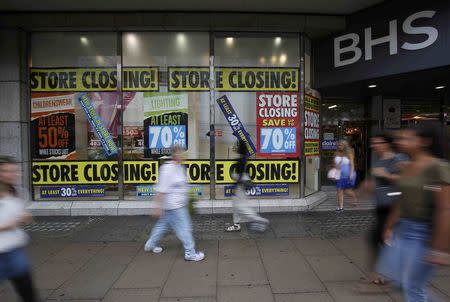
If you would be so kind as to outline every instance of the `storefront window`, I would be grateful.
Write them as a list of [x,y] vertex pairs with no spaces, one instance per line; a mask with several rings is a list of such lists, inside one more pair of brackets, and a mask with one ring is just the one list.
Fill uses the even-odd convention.
[[216,87],[215,94],[216,105],[215,110],[215,128],[222,134],[216,138],[215,153],[217,164],[216,199],[229,198],[234,190],[230,176],[222,177],[222,170],[229,171],[230,160],[237,158],[235,147],[238,140],[245,142],[250,160],[248,171],[256,186],[247,195],[258,198],[289,197],[299,197],[299,174],[300,141],[299,124],[300,117],[299,70],[299,41],[297,36],[262,35],[216,35],[214,42]]
[[116,47],[116,33],[37,33],[32,35],[30,82],[31,96],[31,129],[33,197],[38,200],[93,199],[117,199],[119,170],[118,161],[119,143],[118,139],[119,119],[118,107],[120,100],[117,92]]
[[[154,194],[153,185],[157,180],[155,169],[170,153],[170,149],[175,143],[187,149],[187,161],[189,181],[200,198],[209,198],[209,138],[207,134],[209,130],[209,78],[203,78],[200,73],[193,73],[188,76],[184,71],[184,67],[195,66],[209,70],[209,35],[205,33],[123,33],[123,64],[124,68],[123,79],[124,83],[132,78],[137,81],[148,76],[159,75],[153,88],[141,87],[123,93],[123,129],[124,151],[124,167],[129,169],[130,177],[126,180],[124,193],[126,199],[148,199]],[[190,84],[188,88],[178,89],[177,84]],[[144,70],[148,70],[147,75],[143,75]],[[127,68],[133,72],[126,73]],[[202,84],[204,89],[200,89]]]

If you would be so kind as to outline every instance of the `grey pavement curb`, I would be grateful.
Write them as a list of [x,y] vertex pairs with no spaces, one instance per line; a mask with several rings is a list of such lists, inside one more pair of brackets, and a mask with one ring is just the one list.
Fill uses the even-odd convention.
[[[29,203],[28,208],[34,216],[115,216],[138,215],[147,215],[151,214],[155,211],[156,206],[154,201],[58,201],[50,202],[46,201],[38,202],[34,201]],[[310,210],[327,199],[327,193],[320,191],[309,196],[299,199],[253,199],[249,200],[250,204],[260,212],[268,213],[269,212],[289,212],[306,211]],[[225,214],[232,213],[232,200],[200,200],[197,204],[197,209],[200,214]]]

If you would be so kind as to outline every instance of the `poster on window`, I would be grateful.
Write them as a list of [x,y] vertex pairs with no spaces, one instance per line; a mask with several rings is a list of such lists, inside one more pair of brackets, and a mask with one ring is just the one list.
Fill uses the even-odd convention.
[[184,93],[143,93],[144,125],[144,156],[147,158],[156,158],[169,155],[172,147],[178,145],[187,149],[188,143],[188,95]]
[[387,129],[396,129],[400,128],[401,124],[401,103],[400,99],[384,99],[383,102],[383,107],[384,127]]
[[48,94],[44,95],[39,93],[33,93],[31,103],[31,133],[32,155],[34,159],[72,159],[75,155],[75,102],[74,94]]
[[256,94],[256,107],[257,151],[257,157],[262,158],[291,158],[300,156],[300,142],[299,123],[300,119],[299,112],[299,93],[277,93],[271,92],[269,93],[261,92],[256,93]]
[[316,98],[305,94],[305,131],[304,135],[305,139],[305,149],[304,147],[305,156],[316,156],[320,154],[320,101]]

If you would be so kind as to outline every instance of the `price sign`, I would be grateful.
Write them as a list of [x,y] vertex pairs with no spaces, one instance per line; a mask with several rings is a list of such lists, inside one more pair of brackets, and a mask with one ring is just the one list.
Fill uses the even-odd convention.
[[149,144],[148,149],[160,149],[164,148],[164,149],[173,147],[174,145],[178,145],[186,149],[186,125],[176,125],[174,126],[149,126],[148,131],[149,138],[148,142]]
[[271,128],[265,127],[260,129],[261,145],[261,153],[296,153],[296,127]]

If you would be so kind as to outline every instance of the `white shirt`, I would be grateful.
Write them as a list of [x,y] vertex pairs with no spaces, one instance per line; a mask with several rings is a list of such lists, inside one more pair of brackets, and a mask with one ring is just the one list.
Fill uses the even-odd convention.
[[[25,209],[25,205],[23,200],[19,198],[11,196],[0,198],[0,225],[3,226],[8,225],[19,219],[24,213]],[[20,228],[16,228],[16,229],[4,231],[0,231],[0,253],[8,252],[18,248],[23,247],[28,243],[28,237],[26,233]]]
[[162,209],[168,210],[180,208],[186,206],[188,202],[188,198],[189,188],[187,184],[186,171],[184,166],[172,161],[163,165],[162,165],[159,171],[159,182],[156,186],[156,192],[164,194],[163,201]]
[[350,164],[350,159],[346,156],[336,156],[334,160],[336,165],[346,165]]

